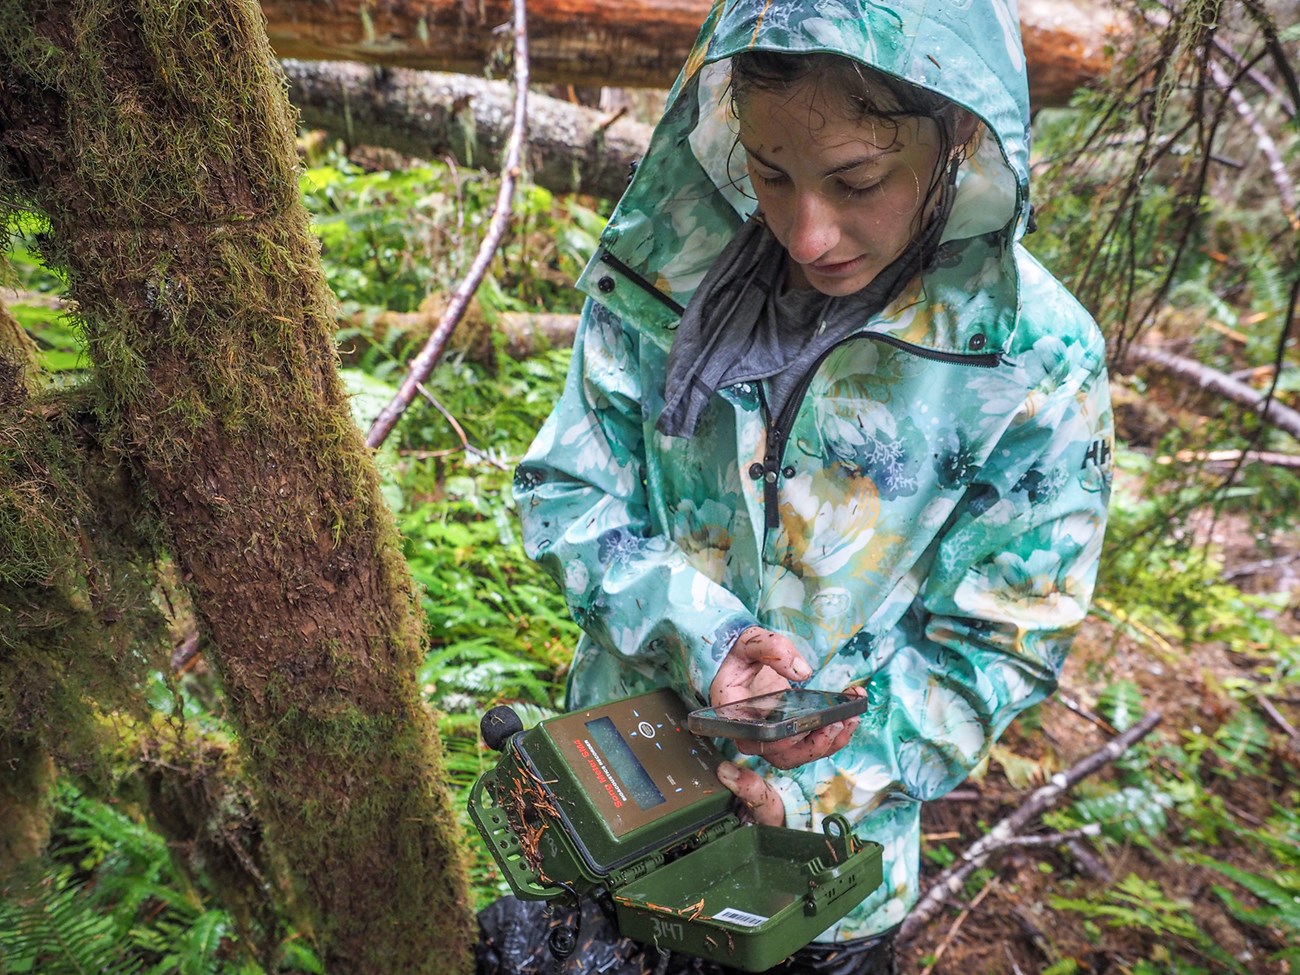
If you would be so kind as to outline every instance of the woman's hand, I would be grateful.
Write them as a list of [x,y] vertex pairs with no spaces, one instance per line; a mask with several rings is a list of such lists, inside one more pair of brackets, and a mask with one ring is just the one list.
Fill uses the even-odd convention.
[[718,780],[739,799],[744,808],[745,818],[762,825],[783,826],[785,821],[785,810],[779,794],[764,779],[751,769],[741,767],[729,761],[724,761],[717,767]]
[[741,633],[724,659],[710,687],[710,703],[715,707],[764,694],[788,689],[793,681],[807,680],[813,672],[787,637],[754,625]]
[[[811,669],[788,638],[755,625],[742,632],[724,660],[710,688],[710,703],[715,707],[763,694],[789,689],[792,681],[802,681],[811,676]],[[758,754],[775,767],[789,769],[829,756],[845,746],[859,723],[859,719],[854,717],[799,736],[772,742],[737,742],[738,751],[748,754]],[[865,697],[865,689],[850,687],[845,690]],[[759,798],[756,790],[750,789],[755,799]],[[731,791],[741,794],[724,781]]]

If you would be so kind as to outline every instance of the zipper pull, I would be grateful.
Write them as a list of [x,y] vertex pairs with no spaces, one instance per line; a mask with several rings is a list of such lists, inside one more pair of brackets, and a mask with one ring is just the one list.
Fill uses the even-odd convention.
[[750,478],[763,480],[764,500],[765,528],[769,530],[777,527],[779,523],[778,496],[778,462],[776,458],[769,454],[762,463],[757,462],[752,463],[749,469]]

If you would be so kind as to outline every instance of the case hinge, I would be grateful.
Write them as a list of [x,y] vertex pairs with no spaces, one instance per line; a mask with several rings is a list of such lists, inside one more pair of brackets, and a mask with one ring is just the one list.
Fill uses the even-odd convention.
[[814,857],[805,863],[804,872],[808,879],[809,889],[804,898],[804,910],[807,915],[814,916],[832,902],[853,888],[859,879],[856,871],[845,869],[846,864],[859,849],[859,845],[852,833],[848,823],[842,816],[836,814],[826,818],[823,823],[823,831],[827,836],[828,857]]
[[606,887],[612,891],[619,889],[639,878],[649,874],[662,867],[669,858],[674,859],[700,847],[706,845],[731,832],[742,824],[736,816],[729,814],[722,819],[702,828],[669,849],[656,852],[627,866],[612,872],[606,879]]

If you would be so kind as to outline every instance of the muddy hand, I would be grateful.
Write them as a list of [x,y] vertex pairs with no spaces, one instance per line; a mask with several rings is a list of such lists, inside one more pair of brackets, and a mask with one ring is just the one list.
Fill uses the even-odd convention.
[[[802,681],[811,676],[811,669],[788,638],[760,627],[751,627],[743,631],[723,662],[710,688],[710,701],[715,707],[763,694],[789,689],[792,681]],[[838,722],[809,733],[773,742],[736,741],[736,748],[743,753],[760,755],[775,767],[786,769],[794,768],[833,754],[843,748],[860,722],[856,717],[843,722]],[[866,695],[862,688],[848,688],[853,694]]]
[[764,779],[752,770],[724,761],[718,766],[717,773],[718,780],[739,799],[742,805],[742,818],[762,825],[783,826],[785,821],[785,811],[779,795]]
[[811,669],[788,638],[755,625],[743,631],[723,661],[710,687],[710,703],[716,707],[768,693],[788,689],[792,682],[806,680],[812,673]]

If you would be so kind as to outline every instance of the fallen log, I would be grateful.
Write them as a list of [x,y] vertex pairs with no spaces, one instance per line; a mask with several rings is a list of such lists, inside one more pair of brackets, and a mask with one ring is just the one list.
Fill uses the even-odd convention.
[[[504,312],[491,325],[472,303],[463,325],[452,338],[451,347],[466,360],[490,366],[496,354],[494,335],[500,335],[502,351],[513,359],[522,360],[550,350],[572,347],[579,316],[575,314]],[[357,314],[339,319],[338,327],[356,332],[343,349],[345,362],[359,359],[371,342],[381,342],[394,332],[403,333],[406,341],[423,344],[433,332],[445,311],[444,303],[436,299],[426,302],[426,307],[410,312],[385,311],[377,315]]]
[[[345,62],[317,62],[288,59],[283,62],[291,99],[308,127],[324,129],[352,143],[382,146],[426,160],[450,156],[462,165],[498,171],[510,131],[515,91],[509,84],[462,75],[389,68]],[[627,117],[611,118],[602,112],[530,92],[527,161],[533,183],[558,193],[577,192],[616,200],[626,186],[631,165],[644,153],[652,128]]]
[[1300,413],[1240,381],[1191,359],[1151,347],[1132,345],[1125,352],[1129,359],[1159,370],[1228,400],[1254,410],[1264,421],[1300,440]]
[[[271,44],[280,57],[313,60],[343,60],[479,75],[498,68],[509,51],[510,0],[482,0],[475,4],[445,0],[261,0]],[[712,0],[536,0],[528,7],[531,74],[534,82],[633,88],[666,88],[671,84],[712,4]],[[1098,79],[1111,62],[1108,47],[1116,37],[1119,18],[1103,0],[1081,4],[1058,0],[1021,0],[1020,13],[1032,101],[1036,108],[1065,105],[1075,90]]]

